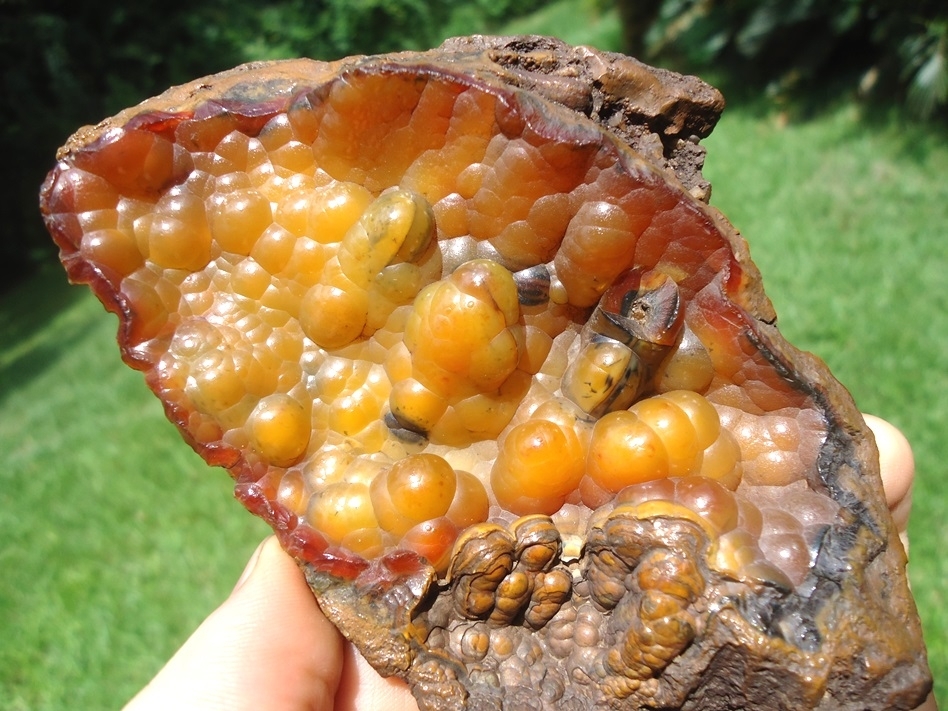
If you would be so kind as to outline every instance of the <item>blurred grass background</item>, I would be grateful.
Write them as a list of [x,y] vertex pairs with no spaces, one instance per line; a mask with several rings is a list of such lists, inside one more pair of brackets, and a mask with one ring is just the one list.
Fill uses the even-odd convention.
[[[44,154],[19,165],[17,181],[30,202],[16,207],[29,217],[22,227],[8,220],[3,247],[29,242],[27,254],[4,260],[6,272],[30,273],[0,294],[0,563],[0,709],[117,709],[150,678],[197,624],[225,597],[266,528],[234,502],[226,472],[207,468],[183,443],[138,375],[122,365],[114,341],[116,322],[85,289],[69,287],[46,247],[31,244],[30,231],[38,228],[34,194],[56,147],[76,125],[50,127]],[[910,92],[894,93],[892,105],[859,101],[869,70],[855,86],[847,71],[826,83],[808,82],[802,69],[750,81],[733,69],[733,55],[699,66],[733,101],[710,139],[706,175],[714,184],[713,200],[747,237],[788,339],[822,357],[853,393],[860,407],[895,422],[914,445],[918,469],[911,533],[911,578],[923,621],[939,699],[948,703],[948,615],[945,611],[946,563],[940,552],[948,538],[948,497],[944,496],[948,414],[948,134],[937,110],[926,122],[906,108]],[[603,1],[467,2],[439,15],[431,2],[428,35],[403,38],[405,46],[422,46],[461,32],[541,33],[617,51],[633,42],[617,8]],[[228,33],[243,33],[242,55],[217,53],[217,61],[297,54],[308,36],[280,35],[280,15],[264,14],[254,33],[242,26],[236,3],[222,1],[218,25],[200,24],[207,47]],[[97,77],[102,94],[117,106],[81,95],[90,122],[144,97],[127,76]],[[340,54],[394,48],[358,25],[359,15],[336,33],[326,52]],[[720,37],[690,18],[690,46],[654,58],[677,67],[691,67]],[[666,0],[640,40],[652,48],[667,41],[672,20],[696,5]],[[30,27],[44,31],[47,68],[56,65],[57,15],[51,10]],[[155,64],[148,80],[169,83],[178,75],[142,50],[128,60]],[[304,3],[288,2],[278,7],[315,27]],[[328,2],[323,16],[345,25],[341,3]],[[64,73],[105,72],[95,65],[66,66]],[[732,43],[749,41],[730,20]],[[167,47],[176,39],[148,26]],[[3,140],[24,139],[7,125]],[[372,48],[352,45],[360,31]],[[0,4],[1,14],[28,5]]]

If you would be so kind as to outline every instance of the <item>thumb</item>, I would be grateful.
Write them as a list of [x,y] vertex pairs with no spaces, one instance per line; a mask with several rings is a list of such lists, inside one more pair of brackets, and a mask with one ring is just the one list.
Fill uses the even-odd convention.
[[230,597],[205,620],[149,685],[128,704],[126,711],[164,710],[180,706],[201,711],[255,709],[267,708],[277,711],[303,709],[332,709],[344,659],[342,637],[320,612],[304,579],[293,560],[283,552],[275,538],[271,536],[258,547]]
[[907,551],[906,533],[912,506],[912,489],[915,472],[915,465],[911,447],[903,433],[887,421],[872,415],[865,414],[863,418],[872,431],[876,440],[880,455],[880,467],[887,504]]

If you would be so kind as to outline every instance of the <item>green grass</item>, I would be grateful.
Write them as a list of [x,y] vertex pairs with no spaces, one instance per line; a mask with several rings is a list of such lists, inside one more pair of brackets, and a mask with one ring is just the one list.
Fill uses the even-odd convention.
[[[0,297],[0,559],[0,708],[16,710],[117,708],[147,681],[201,619],[225,597],[265,528],[230,498],[231,484],[224,471],[208,469],[181,441],[139,375],[122,366],[114,342],[115,322],[84,289],[66,287],[62,273],[54,268]],[[948,498],[944,495],[948,416],[948,239],[948,138],[901,125],[896,118],[866,121],[846,103],[797,122],[759,103],[732,107],[710,140],[706,173],[715,185],[713,200],[746,235],[789,340],[823,357],[864,409],[886,417],[905,429],[915,448],[919,472],[912,525],[912,581],[922,615],[940,699],[948,703],[948,619],[945,612],[946,564],[940,550],[948,539]],[[557,33],[569,40],[614,48],[618,33],[613,15],[583,17],[590,6],[579,0],[549,6],[528,24],[521,21],[507,30]]]

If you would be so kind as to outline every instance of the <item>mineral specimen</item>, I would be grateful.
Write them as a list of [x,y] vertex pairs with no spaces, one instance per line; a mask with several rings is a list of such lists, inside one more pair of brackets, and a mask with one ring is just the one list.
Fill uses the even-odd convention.
[[904,574],[904,554],[884,506],[873,439],[848,394],[819,361],[784,342],[742,238],[708,202],[700,138],[708,135],[724,105],[718,93],[703,83],[613,55],[537,37],[456,39],[433,51],[320,62],[304,60],[248,65],[177,88],[72,136],[42,189],[42,211],[72,281],[87,283],[120,320],[119,342],[125,362],[141,371],[186,439],[210,463],[228,468],[245,507],[266,520],[303,569],[322,609],[380,672],[408,679],[422,709],[911,709],[931,687],[918,620]]

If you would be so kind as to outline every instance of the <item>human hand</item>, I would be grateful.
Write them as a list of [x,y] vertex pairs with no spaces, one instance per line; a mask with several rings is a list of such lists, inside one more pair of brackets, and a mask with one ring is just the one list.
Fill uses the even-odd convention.
[[150,683],[125,707],[125,711],[166,711],[171,708],[192,711],[232,711],[268,709],[274,711],[365,711],[372,709],[395,711],[418,711],[413,698],[403,681],[381,678],[323,615],[295,561],[282,550],[275,537],[270,536],[258,546],[228,599],[207,618]]
[[[158,674],[126,707],[126,711],[168,710],[176,708],[198,711],[226,710],[319,711],[416,711],[418,707],[403,681],[381,678],[321,613],[297,565],[271,536],[257,548],[229,598],[202,624]],[[915,464],[909,444],[898,429],[875,416],[866,416],[866,421],[876,436],[887,502],[905,546]],[[916,711],[935,711],[934,697]]]

